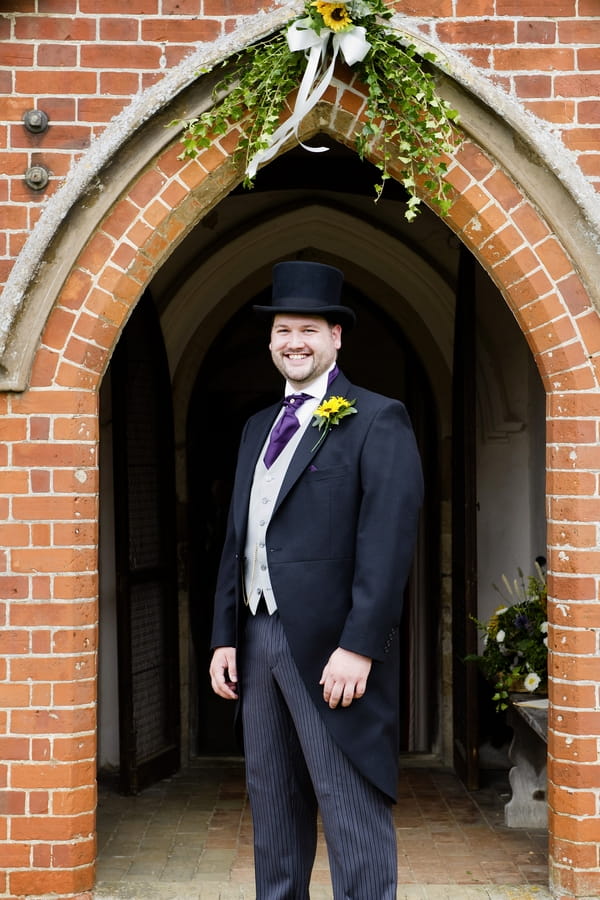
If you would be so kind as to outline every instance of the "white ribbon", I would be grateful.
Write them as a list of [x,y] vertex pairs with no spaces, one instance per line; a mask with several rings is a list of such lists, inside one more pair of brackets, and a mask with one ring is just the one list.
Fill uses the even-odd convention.
[[366,28],[362,26],[355,26],[352,30],[340,33],[334,35],[334,47],[337,45],[341,51],[347,65],[351,66],[365,58],[371,45],[366,38]]
[[[268,147],[257,152],[250,161],[245,173],[251,180],[255,176],[259,165],[273,158],[293,133],[297,136],[299,127],[303,119],[317,104],[331,83],[338,54],[340,51],[346,63],[351,66],[365,58],[370,46],[366,38],[366,29],[362,26],[354,26],[351,30],[340,33],[333,33],[330,29],[324,28],[318,33],[310,25],[310,17],[293,23],[288,30],[287,37],[288,46],[292,52],[303,51],[307,57],[307,65],[300,86],[294,109],[289,118],[274,131],[270,138]],[[329,36],[333,34],[333,50],[331,62],[323,73]],[[303,145],[310,152],[325,152],[328,147],[310,147]]]

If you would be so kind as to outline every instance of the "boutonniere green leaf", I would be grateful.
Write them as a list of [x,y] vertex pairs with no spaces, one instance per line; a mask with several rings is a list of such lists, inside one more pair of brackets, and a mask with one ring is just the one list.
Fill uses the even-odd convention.
[[315,451],[323,441],[333,426],[338,425],[345,417],[358,413],[355,406],[356,400],[349,400],[343,397],[337,396],[331,396],[320,404],[313,415],[312,426],[317,428],[322,432],[317,442],[310,452]]

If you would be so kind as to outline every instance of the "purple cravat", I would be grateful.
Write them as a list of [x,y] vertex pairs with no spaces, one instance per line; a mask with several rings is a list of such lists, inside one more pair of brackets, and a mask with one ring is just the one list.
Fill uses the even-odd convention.
[[290,395],[284,399],[284,413],[276,424],[271,433],[269,441],[263,460],[267,469],[271,466],[283,450],[300,425],[295,413],[295,411],[311,396],[307,394],[301,393]]

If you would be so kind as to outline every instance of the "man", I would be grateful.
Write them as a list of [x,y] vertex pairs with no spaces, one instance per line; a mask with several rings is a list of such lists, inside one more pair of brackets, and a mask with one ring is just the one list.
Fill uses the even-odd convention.
[[210,672],[213,690],[224,699],[240,698],[249,796],[253,818],[257,900],[307,900],[316,844],[316,815],[320,810],[328,849],[335,900],[395,900],[397,876],[396,847],[391,808],[396,792],[398,753],[399,662],[398,630],[404,588],[411,562],[422,495],[421,468],[412,430],[402,403],[351,385],[336,365],[343,327],[354,325],[354,311],[339,303],[344,275],[333,267],[308,262],[285,262],[274,266],[272,304],[254,310],[272,321],[270,349],[273,362],[286,380],[285,394],[293,397],[250,418],[243,431],[227,532],[217,586]]

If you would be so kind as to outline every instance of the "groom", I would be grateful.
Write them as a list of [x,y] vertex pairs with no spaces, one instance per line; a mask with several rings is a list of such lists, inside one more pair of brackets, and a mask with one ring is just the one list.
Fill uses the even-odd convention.
[[333,267],[311,262],[284,262],[274,266],[272,304],[254,309],[271,322],[270,352],[275,365],[285,379],[285,401],[252,417],[243,430],[228,526],[217,585],[210,671],[213,689],[220,697],[241,702],[248,789],[253,817],[257,900],[306,900],[316,847],[316,816],[320,812],[327,844],[335,900],[395,900],[397,876],[396,843],[390,806],[396,797],[400,668],[398,631],[404,588],[411,564],[422,492],[421,466],[411,426],[402,403],[352,385],[336,365],[343,330],[354,325],[354,312],[340,302],[344,275]]

